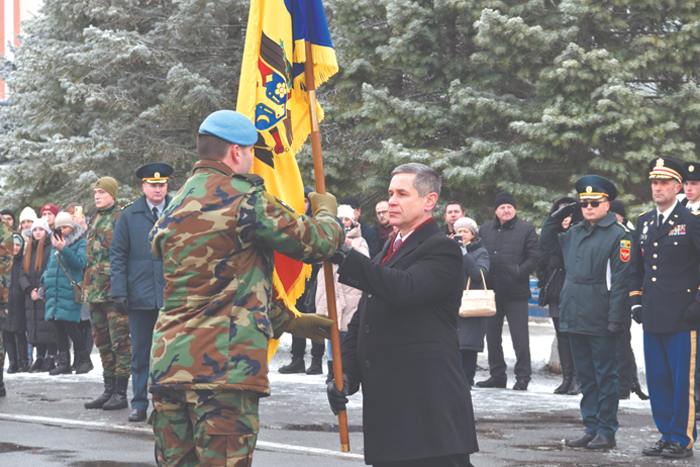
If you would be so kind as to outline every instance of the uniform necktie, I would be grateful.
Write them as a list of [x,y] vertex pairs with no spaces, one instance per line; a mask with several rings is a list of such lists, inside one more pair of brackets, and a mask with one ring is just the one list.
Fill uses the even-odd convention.
[[152,212],[155,220],[157,221],[159,218],[159,213],[157,207],[154,206],[152,209]]
[[659,214],[659,218],[658,225],[660,226],[662,225],[664,221],[664,217],[663,214]]

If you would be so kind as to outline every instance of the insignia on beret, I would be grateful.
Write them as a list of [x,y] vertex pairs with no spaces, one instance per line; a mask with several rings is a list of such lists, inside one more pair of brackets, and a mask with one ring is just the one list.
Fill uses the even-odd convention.
[[688,170],[689,172],[693,172],[694,170],[694,165],[690,165],[688,168]]

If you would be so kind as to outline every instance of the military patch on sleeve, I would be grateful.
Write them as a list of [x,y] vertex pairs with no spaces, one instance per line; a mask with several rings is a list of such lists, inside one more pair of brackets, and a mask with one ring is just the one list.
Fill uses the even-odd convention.
[[630,258],[631,245],[631,241],[629,240],[621,240],[620,243],[620,257],[621,261],[626,262],[628,262]]

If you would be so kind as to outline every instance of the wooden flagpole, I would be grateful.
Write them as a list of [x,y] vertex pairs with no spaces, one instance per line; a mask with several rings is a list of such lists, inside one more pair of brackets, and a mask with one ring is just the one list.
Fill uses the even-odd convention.
[[[316,88],[313,70],[313,64],[311,42],[305,41],[306,60],[305,65],[305,75],[311,122],[311,137],[316,191],[322,194],[326,192],[322,150],[318,116],[316,109]],[[331,330],[331,344],[333,359],[333,369],[335,377],[335,386],[339,391],[343,391],[343,374],[339,335],[333,272],[332,263],[325,260],[323,264],[328,310],[328,315],[335,323]],[[338,415],[339,432],[342,452],[350,452],[347,418],[346,411],[340,411]]]

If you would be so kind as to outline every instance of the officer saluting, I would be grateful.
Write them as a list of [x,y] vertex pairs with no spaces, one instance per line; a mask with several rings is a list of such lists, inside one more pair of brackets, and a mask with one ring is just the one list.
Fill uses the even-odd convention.
[[617,197],[617,189],[611,181],[596,175],[586,175],[576,182],[584,221],[573,226],[566,232],[560,233],[562,220],[573,213],[578,203],[566,204],[546,218],[543,226],[540,241],[542,251],[546,254],[562,251],[566,275],[560,298],[560,331],[568,333],[574,362],[583,395],[580,406],[585,432],[578,438],[568,441],[567,446],[594,449],[609,449],[616,446],[615,435],[618,428],[617,412],[619,401],[616,353],[619,336],[622,332],[628,308],[627,302],[630,252],[632,238],[627,228],[618,223],[614,213],[609,211],[610,203]]
[[633,256],[630,290],[630,301],[634,320],[643,323],[645,356],[648,387],[654,421],[663,436],[655,445],[643,449],[643,455],[673,458],[691,457],[696,434],[694,403],[697,329],[700,322],[700,219],[677,201],[676,196],[680,191],[684,175],[683,167],[671,159],[660,157],[649,164],[649,177],[656,209],[640,215],[635,234],[638,241]]

